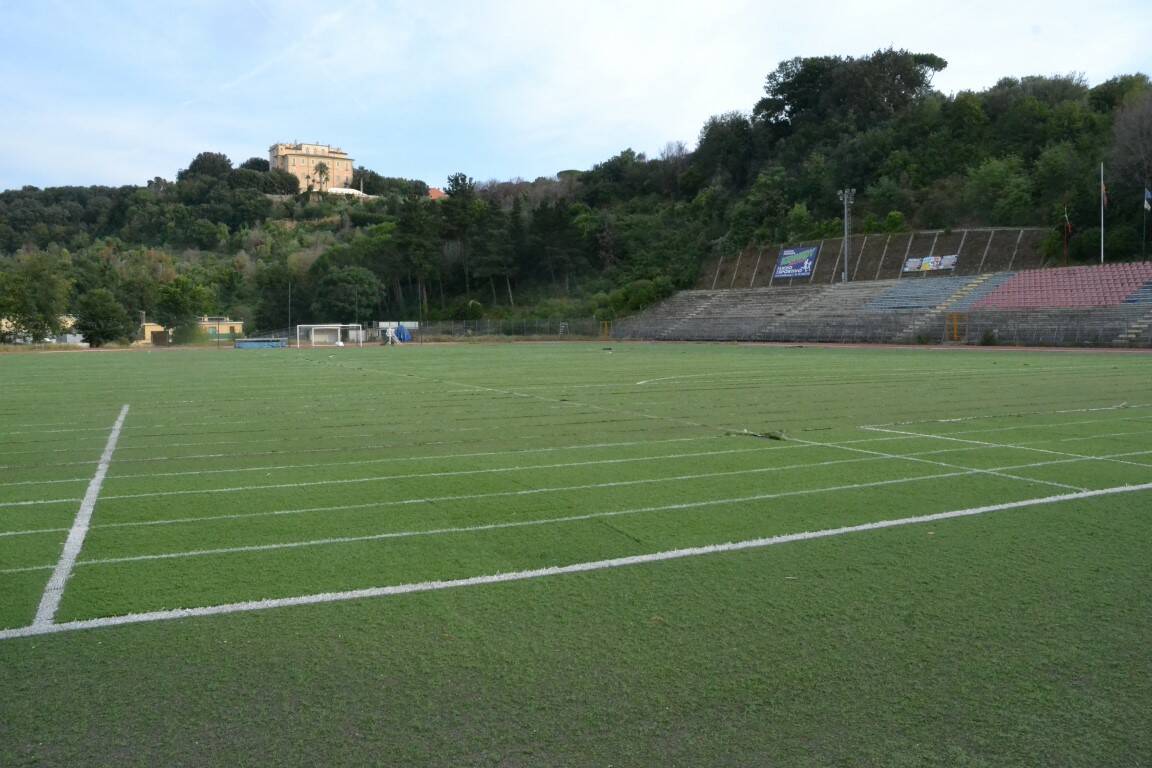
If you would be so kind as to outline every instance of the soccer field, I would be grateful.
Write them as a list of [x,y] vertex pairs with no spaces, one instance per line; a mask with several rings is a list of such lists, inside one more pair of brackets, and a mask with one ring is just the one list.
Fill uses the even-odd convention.
[[1152,355],[1122,353],[563,343],[250,351],[176,350],[0,355],[0,765],[612,765],[1139,766],[1152,761]]

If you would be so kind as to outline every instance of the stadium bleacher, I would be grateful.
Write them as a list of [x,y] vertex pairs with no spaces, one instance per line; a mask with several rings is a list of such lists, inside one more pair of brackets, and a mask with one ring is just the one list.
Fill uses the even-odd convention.
[[[958,341],[1031,345],[1087,345],[1152,346],[1152,262],[1049,269],[1027,269],[986,274],[909,273],[892,278],[841,283],[814,279],[822,273],[818,263],[811,280],[778,281],[768,287],[683,291],[640,314],[618,321],[614,333],[620,338],[685,340],[872,342]],[[904,254],[922,246],[925,234],[881,237],[873,245],[861,238],[859,259],[853,270],[883,270],[895,240],[900,252],[892,263],[904,264]],[[753,252],[743,267],[712,273],[726,276],[730,284],[740,274],[757,284],[779,255]],[[983,229],[984,239],[961,233],[960,240],[975,241],[983,259],[991,259],[997,231]],[[1005,265],[1017,261],[1019,242],[1028,230],[1020,230],[994,258]],[[838,262],[834,256],[828,259],[828,272]]]
[[1082,266],[1020,272],[974,303],[972,309],[1010,309],[1098,307],[1111,306],[1127,303],[1140,303],[1143,288],[1152,278],[1152,263],[1138,262],[1132,263]]

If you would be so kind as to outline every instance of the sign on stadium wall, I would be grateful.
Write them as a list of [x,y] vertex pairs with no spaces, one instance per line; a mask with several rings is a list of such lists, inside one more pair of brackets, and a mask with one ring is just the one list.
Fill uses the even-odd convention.
[[933,256],[918,258],[910,258],[906,260],[903,268],[903,272],[933,271],[942,270],[950,270],[955,268],[957,263],[958,255],[947,255],[945,256]]
[[774,274],[774,279],[784,279],[811,276],[817,257],[819,249],[818,245],[809,247],[784,249],[781,253]]

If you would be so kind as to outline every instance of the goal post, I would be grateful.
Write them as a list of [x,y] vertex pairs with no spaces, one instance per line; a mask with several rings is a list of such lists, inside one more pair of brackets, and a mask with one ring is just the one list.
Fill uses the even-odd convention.
[[304,346],[317,347],[341,347],[353,344],[362,347],[364,339],[364,332],[361,324],[304,324],[296,326],[296,345],[298,349]]

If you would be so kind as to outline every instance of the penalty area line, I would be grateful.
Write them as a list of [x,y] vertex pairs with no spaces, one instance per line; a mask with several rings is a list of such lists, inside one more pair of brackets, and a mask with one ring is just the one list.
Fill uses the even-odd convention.
[[429,581],[388,586],[223,604],[213,606],[164,610],[58,623],[35,624],[21,628],[0,630],[0,640],[134,624],[257,611],[271,609],[331,603],[529,580],[571,574],[584,573],[659,562],[764,548],[776,545],[981,515],[988,513],[1119,494],[1152,490],[1152,482],[1078,492],[855,525],[694,547],[558,566],[446,580]]

